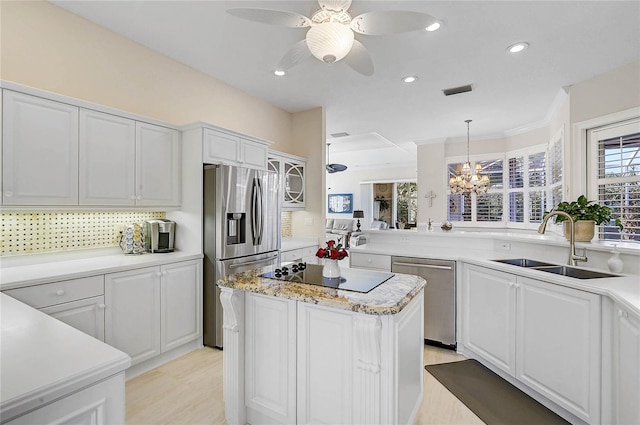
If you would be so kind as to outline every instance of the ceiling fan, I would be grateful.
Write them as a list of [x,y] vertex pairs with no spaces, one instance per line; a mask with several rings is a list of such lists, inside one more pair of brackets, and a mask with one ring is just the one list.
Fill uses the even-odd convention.
[[312,55],[325,63],[332,63],[342,60],[354,70],[369,77],[374,71],[373,63],[367,50],[355,37],[355,33],[363,35],[382,35],[429,29],[436,30],[440,23],[430,14],[408,11],[371,11],[352,17],[348,10],[353,0],[318,0],[319,8],[308,17],[295,12],[253,8],[233,8],[226,11],[233,16],[252,21],[295,28],[310,28],[307,32],[305,39],[296,44],[283,56],[278,65],[276,71],[284,72]]
[[331,144],[327,142],[327,163],[326,168],[327,172],[332,173],[344,171],[348,168],[346,165],[334,163],[330,163],[329,156],[329,148]]

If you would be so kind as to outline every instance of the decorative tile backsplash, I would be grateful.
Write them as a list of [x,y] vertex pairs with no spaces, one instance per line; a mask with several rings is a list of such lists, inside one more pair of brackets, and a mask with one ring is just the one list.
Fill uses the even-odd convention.
[[1,256],[65,251],[82,249],[118,246],[119,233],[126,224],[133,223],[142,224],[146,219],[165,218],[166,214],[162,212],[64,212],[60,213],[0,213],[1,233]]
[[291,237],[292,235],[292,212],[290,211],[283,211],[281,214],[281,237]]

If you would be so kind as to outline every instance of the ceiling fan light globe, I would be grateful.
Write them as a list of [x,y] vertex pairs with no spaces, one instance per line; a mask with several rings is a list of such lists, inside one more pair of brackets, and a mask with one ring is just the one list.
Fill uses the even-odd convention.
[[307,32],[306,39],[307,45],[313,56],[322,61],[328,63],[336,62],[342,59],[348,54],[352,47],[354,42],[354,34],[350,27],[339,23],[331,22],[325,22],[314,26]]

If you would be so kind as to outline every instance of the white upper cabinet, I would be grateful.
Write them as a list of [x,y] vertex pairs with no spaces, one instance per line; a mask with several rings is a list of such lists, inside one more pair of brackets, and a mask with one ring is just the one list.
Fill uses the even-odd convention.
[[136,197],[136,205],[145,206],[180,206],[181,163],[180,146],[180,139],[178,131],[163,127],[146,123],[136,122],[136,182],[137,186]]
[[107,109],[95,105],[95,110],[76,100],[77,107],[73,105],[73,98],[68,102],[55,100],[4,89],[2,104],[2,199],[5,206],[109,206],[179,207],[181,200],[181,152],[180,133],[174,129],[117,115]]
[[203,131],[203,162],[209,164],[217,164],[234,165],[251,168],[262,169],[267,169],[267,161],[268,143],[251,140],[246,139],[237,135],[220,131],[205,128]]
[[80,174],[79,185],[81,205],[135,205],[136,196],[135,175],[135,146],[136,138],[135,121],[113,115],[90,110],[81,109],[79,130],[80,140],[79,156],[80,162]]
[[305,208],[305,169],[306,161],[302,158],[274,151],[270,151],[268,159],[268,170],[278,173],[280,184],[281,201],[283,210],[296,210]]
[[3,205],[74,205],[78,203],[78,108],[64,103],[56,102],[4,89],[3,102]]

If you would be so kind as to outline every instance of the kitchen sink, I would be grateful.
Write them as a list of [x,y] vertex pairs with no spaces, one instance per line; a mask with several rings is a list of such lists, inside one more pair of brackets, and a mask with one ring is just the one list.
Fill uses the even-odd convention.
[[581,269],[568,266],[552,264],[540,261],[523,258],[516,259],[492,260],[496,262],[527,268],[569,277],[581,279],[589,279],[615,277],[620,277],[618,275],[595,271]]
[[533,267],[550,266],[557,266],[554,264],[548,263],[535,260],[520,258],[522,259],[515,259],[493,260],[493,261],[517,266],[529,268]]
[[580,279],[608,278],[609,277],[620,277],[617,275],[595,271],[580,269],[567,266],[547,266],[543,267],[537,267],[534,269],[546,272]]

